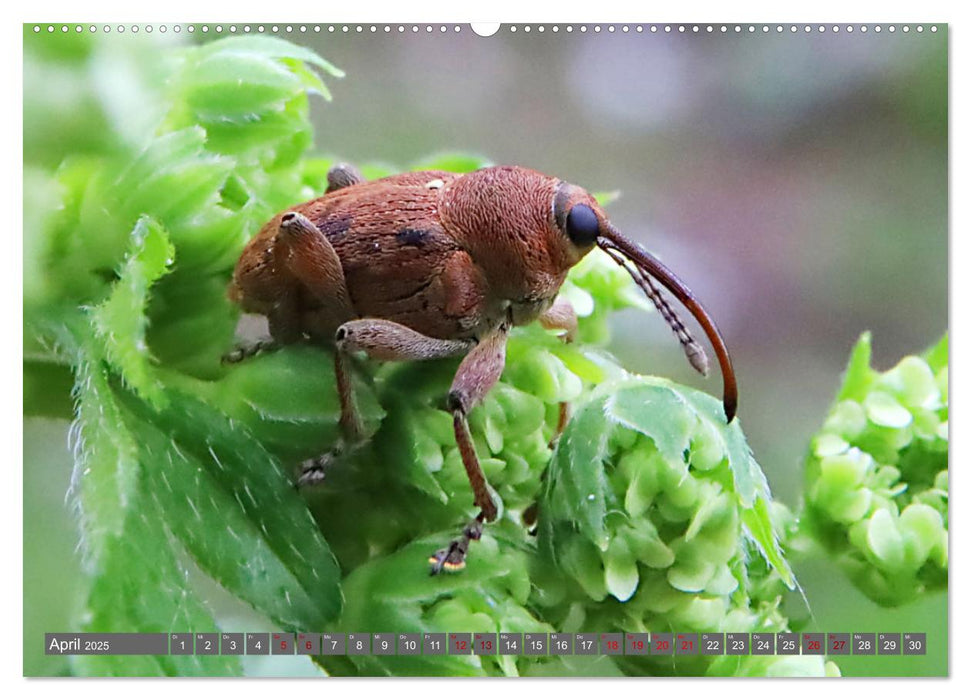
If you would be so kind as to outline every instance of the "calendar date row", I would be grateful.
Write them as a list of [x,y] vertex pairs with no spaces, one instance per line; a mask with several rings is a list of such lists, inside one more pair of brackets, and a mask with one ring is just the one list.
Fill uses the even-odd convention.
[[926,633],[792,633],[788,632],[646,633],[390,633],[185,633],[151,634],[46,633],[45,650],[48,655],[138,655],[142,654],[201,655],[388,655],[511,655],[534,656],[590,655],[667,656],[712,655],[926,655]]

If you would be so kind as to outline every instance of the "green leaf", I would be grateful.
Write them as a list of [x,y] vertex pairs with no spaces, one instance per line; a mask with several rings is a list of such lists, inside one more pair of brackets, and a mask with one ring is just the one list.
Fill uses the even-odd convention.
[[[337,437],[340,412],[332,355],[318,348],[294,345],[278,352],[252,358],[231,367],[227,373],[216,382],[182,382],[185,389],[204,397],[232,419],[242,422],[262,445],[280,458],[297,462],[328,451]],[[353,384],[359,410],[368,435],[374,433],[384,414],[372,388],[355,371]],[[182,377],[169,377],[170,382],[182,381]]]
[[[32,101],[31,116],[43,122],[46,142],[31,144],[31,154],[44,162],[42,172],[32,160],[28,203],[48,201],[47,215],[31,217],[30,275],[44,283],[31,286],[30,333],[44,333],[39,347],[54,349],[34,357],[38,387],[51,385],[53,363],[70,362],[74,370],[76,464],[71,496],[79,516],[88,593],[82,617],[86,630],[123,631],[216,630],[216,622],[195,589],[195,580],[206,576],[283,627],[312,631],[334,623],[341,609],[340,570],[289,473],[292,453],[305,458],[327,448],[335,435],[338,410],[330,358],[321,354],[282,353],[290,371],[268,372],[273,362],[234,372],[219,366],[219,356],[229,347],[238,312],[225,298],[225,285],[244,243],[273,213],[305,193],[300,160],[312,143],[307,92],[329,96],[318,72],[336,77],[342,73],[311,51],[272,37],[239,37],[174,51],[149,38],[113,45],[109,54],[95,35],[69,66],[52,64],[32,75],[59,99],[55,104]],[[205,674],[240,673],[240,663],[228,657],[83,657],[74,666],[80,673]],[[44,111],[68,114],[91,133],[64,132],[70,143],[57,144],[60,120],[44,119]],[[373,428],[381,417],[372,390],[355,378],[366,421]],[[136,65],[134,78],[104,67]],[[68,156],[56,175],[47,174]]]
[[742,510],[742,520],[750,536],[758,545],[763,556],[779,574],[786,585],[791,589],[795,587],[795,579],[792,571],[781,550],[778,537],[773,527],[769,511],[768,503],[766,499],[758,497],[753,506]]
[[173,84],[173,93],[185,101],[184,106],[177,100],[179,107],[173,115],[174,123],[189,121],[178,110],[184,110],[194,120],[206,123],[245,123],[283,109],[288,101],[297,98],[305,101],[307,92],[316,92],[329,101],[332,96],[323,81],[306,66],[311,66],[334,77],[342,77],[344,73],[310,50],[275,37],[261,36],[243,36],[221,39],[187,51],[185,66]]
[[[130,197],[133,190],[144,185],[162,169],[197,158],[205,151],[206,131],[197,125],[165,133],[155,139],[121,169],[114,180],[119,190],[119,197]],[[158,204],[166,202],[160,197]],[[150,193],[152,188],[147,188]]]
[[204,57],[193,65],[182,83],[188,105],[198,119],[207,120],[224,119],[242,121],[280,107],[285,100],[298,93],[302,86],[301,81],[289,68],[274,60],[256,54],[219,52]]
[[941,339],[932,347],[924,353],[924,357],[932,369],[936,372],[948,366],[949,350],[949,333],[945,332]]
[[679,392],[688,399],[699,420],[708,422],[709,426],[714,428],[714,433],[706,431],[707,435],[717,435],[719,442],[723,441],[734,483],[734,489],[740,504],[744,507],[752,507],[758,498],[771,499],[768,483],[747,442],[738,419],[729,424],[725,423],[724,410],[720,401],[709,395],[692,388],[678,387]]
[[205,44],[195,49],[201,57],[205,58],[221,53],[237,55],[247,55],[278,59],[291,59],[315,66],[331,76],[339,78],[344,77],[345,73],[321,57],[314,51],[288,41],[274,37],[253,35],[225,38]]
[[137,441],[126,429],[103,363],[98,358],[87,355],[76,364],[77,421],[74,428],[78,443],[72,480],[78,507],[82,536],[83,554],[95,574],[110,540],[123,536],[127,516],[133,504],[141,467],[139,462]]
[[652,440],[660,453],[669,463],[684,464],[684,454],[688,447],[692,428],[695,423],[695,416],[680,396],[669,387],[644,384],[638,384],[619,389],[608,397],[604,405],[604,411],[607,419],[622,426],[639,432]]
[[130,406],[139,416],[137,431],[148,484],[162,512],[166,513],[168,526],[204,571],[227,589],[287,629],[322,629],[336,618],[341,606],[338,565],[300,497],[273,458],[245,432],[197,400],[171,391],[171,410],[154,416],[129,401]]
[[925,359],[914,356],[906,356],[896,366],[882,375],[878,381],[878,385],[886,388],[899,401],[909,409],[938,409],[941,405],[941,395],[935,381],[934,373]]
[[[90,357],[90,341],[80,345],[86,357],[79,362],[77,432],[79,439],[74,484],[81,520],[86,569],[90,576],[80,631],[101,632],[150,632],[167,633],[173,630],[216,630],[212,616],[189,587],[184,566],[178,563],[184,552],[169,535],[163,516],[146,492],[142,436],[132,432],[125,406],[119,401],[102,362]],[[229,658],[80,656],[73,659],[77,673],[92,675],[208,675],[239,674],[239,662]]]
[[108,361],[118,369],[124,379],[141,397],[157,406],[165,405],[166,399],[162,385],[155,376],[152,366],[153,359],[146,343],[148,297],[150,288],[163,275],[167,273],[173,261],[175,251],[164,229],[150,217],[141,217],[131,234],[131,249],[108,299],[92,312],[92,321],[103,343]]
[[606,399],[599,399],[588,402],[578,409],[560,437],[550,468],[548,492],[552,497],[553,517],[574,521],[579,525],[580,531],[601,549],[605,550],[609,543],[604,520],[606,515],[606,484],[603,465],[607,450],[608,425],[604,413]]
[[[321,629],[336,618],[342,605],[337,564],[305,505],[273,458],[242,429],[198,400],[170,389],[168,407],[157,413],[133,395],[113,388],[104,374],[90,374],[80,392],[82,458],[79,462],[82,506],[108,521],[89,524],[92,570],[103,576],[106,541],[133,538],[127,527],[146,518],[156,536],[168,530],[194,558],[199,567],[219,583],[287,629]],[[131,509],[138,482],[144,482],[158,510]],[[101,421],[92,426],[86,416],[96,414]],[[165,518],[149,519],[153,512]]]
[[549,403],[575,400],[582,391],[582,382],[579,377],[569,370],[564,362],[555,354],[543,348],[535,347],[524,338],[513,336],[507,348],[507,361],[504,374],[508,382],[514,385],[519,389]]
[[836,400],[853,399],[860,401],[864,397],[875,373],[870,367],[871,357],[871,336],[870,332],[865,332],[859,338],[851,353],[850,359],[845,373],[842,387]]
[[606,576],[600,551],[588,539],[580,537],[570,537],[561,550],[559,563],[564,572],[576,579],[587,596],[595,601],[602,601],[608,594]]
[[41,304],[46,296],[51,293],[52,280],[47,279],[45,274],[46,258],[52,254],[53,238],[52,231],[56,212],[65,206],[63,188],[55,177],[41,169],[28,166],[25,161],[23,177],[23,210],[25,214],[23,220],[23,286],[25,307],[32,304]]
[[[80,632],[169,633],[173,631],[214,631],[218,628],[212,615],[201,602],[187,580],[188,571],[177,555],[179,548],[161,524],[162,515],[150,498],[140,491],[127,516],[123,535],[112,538],[101,554],[100,573],[91,583],[81,617]],[[228,656],[173,655],[157,656],[105,656],[74,656],[71,661],[76,674],[96,676],[191,676],[242,675],[239,658]]]
[[220,359],[233,344],[239,314],[227,297],[225,280],[216,276],[201,275],[177,269],[160,280],[153,289],[152,302],[149,311],[151,322],[147,335],[148,343],[160,366],[200,378],[213,379],[223,376],[226,371]]
[[[277,169],[299,164],[299,157],[312,143],[312,134],[308,118],[306,100],[292,99],[281,109],[252,115],[243,121],[230,121],[217,118],[204,120],[207,137],[207,149],[216,153],[242,157],[243,162],[257,161],[266,168]],[[326,178],[312,191],[312,196],[319,196],[326,187]],[[295,200],[310,199],[291,191],[292,200],[282,204],[288,204]],[[247,173],[246,180],[250,181],[265,173]],[[263,186],[251,195],[268,195]],[[295,147],[286,147],[291,142]],[[274,173],[275,178],[281,173]]]

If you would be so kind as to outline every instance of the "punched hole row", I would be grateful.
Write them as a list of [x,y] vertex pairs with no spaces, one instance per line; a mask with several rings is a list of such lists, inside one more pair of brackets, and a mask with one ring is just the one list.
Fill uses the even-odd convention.
[[[502,28],[511,33],[523,32],[608,33],[727,34],[838,33],[867,33],[926,32],[936,33],[939,26],[909,25],[790,25],[775,24],[751,25],[612,25],[509,25]],[[463,29],[458,25],[221,25],[115,25],[38,25],[32,27],[34,34],[44,33],[95,32],[111,33],[168,32],[250,34],[363,33],[459,33]]]

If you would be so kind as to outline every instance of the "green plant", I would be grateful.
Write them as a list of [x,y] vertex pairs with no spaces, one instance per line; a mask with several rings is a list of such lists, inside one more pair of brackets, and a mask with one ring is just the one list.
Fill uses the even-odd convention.
[[[780,601],[794,580],[779,540],[786,513],[772,498],[737,421],[727,427],[714,398],[663,380],[629,374],[604,351],[609,313],[644,301],[623,271],[597,252],[575,267],[563,290],[581,315],[579,342],[569,345],[538,327],[514,329],[503,379],[470,418],[478,455],[501,504],[502,516],[475,545],[465,572],[429,579],[426,558],[475,513],[443,401],[456,362],[366,365],[355,373],[357,396],[373,439],[313,492],[301,495],[292,486],[292,466],[329,448],[337,437],[339,410],[327,351],[299,345],[225,369],[218,358],[231,346],[238,315],[223,292],[243,243],[277,210],[322,193],[331,160],[312,156],[308,92],[329,96],[318,74],[336,78],[341,72],[308,50],[271,37],[239,37],[188,47],[134,41],[122,56],[97,36],[67,36],[43,43],[24,37],[36,85],[69,83],[72,112],[47,113],[42,90],[27,91],[25,116],[39,115],[25,144],[25,414],[73,416],[76,458],[72,495],[80,522],[87,591],[77,624],[82,631],[214,630],[218,623],[187,573],[207,577],[287,631],[457,631],[778,631],[789,626]],[[837,671],[820,657],[700,657],[678,666],[659,660],[377,656],[316,659],[328,673],[418,674],[669,673],[820,675]],[[242,667],[230,657],[75,657],[73,671],[83,674],[239,674]],[[484,165],[483,158],[451,153],[412,166],[467,171]],[[573,403],[573,419],[552,447],[560,402]],[[540,532],[531,536],[521,514],[539,500]],[[99,70],[119,63],[127,68],[108,82]],[[389,169],[370,165],[364,175],[378,178]],[[58,137],[81,124],[71,139]]]
[[880,373],[870,367],[870,335],[865,333],[854,348],[838,398],[821,430],[813,440],[806,471],[807,487],[803,527],[827,548],[858,587],[872,599],[884,605],[900,605],[926,592],[947,588],[948,565],[948,336],[921,356],[907,356],[887,372]]

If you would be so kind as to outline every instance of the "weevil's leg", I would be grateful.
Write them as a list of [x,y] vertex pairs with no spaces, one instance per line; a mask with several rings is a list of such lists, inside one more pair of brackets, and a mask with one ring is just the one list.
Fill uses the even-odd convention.
[[427,360],[461,356],[470,351],[477,344],[471,339],[439,339],[426,336],[398,323],[382,319],[361,319],[344,323],[337,330],[335,337],[337,347],[345,353],[364,352],[372,359],[387,361]]
[[475,497],[475,503],[481,510],[487,521],[495,520],[497,513],[496,507],[489,493],[485,478],[478,461],[468,428],[467,417],[472,408],[481,401],[498,380],[504,367],[508,328],[504,324],[495,331],[487,335],[465,357],[459,367],[448,396],[448,404],[453,416],[454,431],[463,462]]
[[224,356],[223,362],[238,362],[250,356],[303,340],[305,332],[301,305],[308,299],[318,307],[317,314],[319,322],[333,328],[354,316],[339,258],[324,234],[304,215],[291,210],[280,217],[272,239],[269,262],[263,263],[277,268],[276,278],[281,280],[273,285],[273,305],[259,310],[266,315],[272,340],[239,345]]
[[362,319],[344,323],[336,330],[335,341],[337,351],[335,355],[335,367],[342,411],[341,423],[348,437],[359,436],[363,431],[352,392],[350,377],[347,367],[347,358],[353,352],[363,352],[370,358],[382,361],[425,360],[459,356],[468,352],[475,345],[473,340],[445,340],[428,337],[396,322],[380,319]]
[[256,355],[275,351],[281,348],[282,344],[275,339],[271,338],[265,338],[251,342],[243,342],[237,343],[233,350],[228,352],[222,356],[221,361],[224,364],[234,364]]
[[[570,302],[566,298],[558,297],[552,306],[539,317],[539,321],[544,328],[551,330],[564,330],[567,332],[562,336],[565,343],[569,343],[575,341],[578,328],[578,320],[575,310]],[[559,406],[558,422],[549,444],[550,448],[553,447],[565,428],[570,416],[569,403],[561,402]]]
[[431,557],[432,576],[443,570],[456,570],[464,567],[469,541],[480,538],[483,522],[496,520],[497,508],[490,494],[486,479],[477,457],[468,427],[467,417],[472,408],[481,401],[498,380],[504,367],[508,328],[503,325],[495,331],[484,337],[476,347],[469,352],[460,365],[448,396],[449,409],[453,412],[453,426],[458,447],[475,499],[474,504],[480,508],[480,512],[474,521],[465,528],[462,535]]
[[352,450],[364,440],[364,429],[352,390],[351,377],[348,365],[351,353],[363,352],[373,359],[385,361],[416,361],[459,356],[468,352],[476,343],[472,340],[445,340],[432,338],[421,334],[401,324],[381,319],[361,319],[344,323],[337,330],[335,336],[335,373],[341,408],[340,423],[345,443],[339,444],[333,451],[313,460],[303,463],[299,484],[311,484],[321,481],[327,466],[336,460],[345,449]]
[[304,461],[300,466],[300,473],[296,483],[298,487],[315,485],[323,481],[330,466],[337,462],[348,452],[352,452],[365,442],[364,428],[353,392],[351,374],[348,366],[349,356],[338,340],[334,354],[334,364],[336,383],[340,405],[340,413],[339,424],[342,435],[331,450],[315,458]]
[[326,188],[326,194],[346,187],[365,182],[365,179],[357,168],[347,163],[340,163],[331,167],[327,174],[328,187]]
[[[291,210],[281,216],[276,245],[280,256],[294,280],[309,299],[322,305],[334,316],[332,328],[354,317],[353,310],[340,259],[325,235],[305,215]],[[281,313],[293,312],[294,317],[283,319],[287,324],[300,324],[300,317],[297,298],[292,304],[280,305]],[[273,319],[271,315],[271,333]]]

